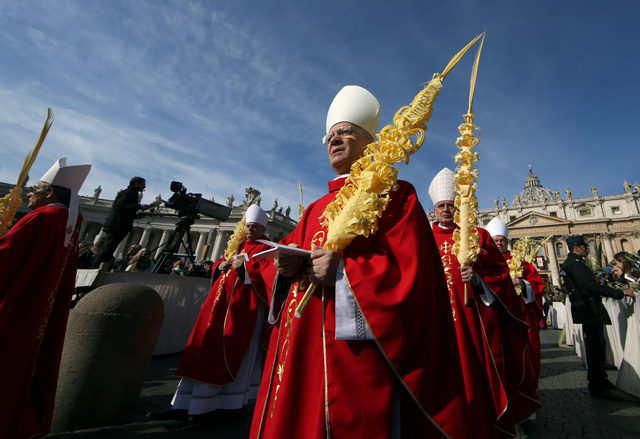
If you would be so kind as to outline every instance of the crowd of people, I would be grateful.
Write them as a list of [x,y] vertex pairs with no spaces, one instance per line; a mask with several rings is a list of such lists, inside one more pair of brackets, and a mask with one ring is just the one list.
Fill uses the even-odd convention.
[[[200,277],[211,278],[211,273],[213,262],[209,260],[199,260],[192,263],[185,257],[178,257],[174,262],[168,260],[160,267],[156,270],[156,261],[149,250],[139,245],[133,244],[128,249],[126,254],[122,257],[115,258],[113,255],[108,262],[110,271],[122,271],[152,273],[163,274]],[[94,267],[94,261],[95,257],[102,245],[104,239],[100,239],[94,245],[90,242],[79,242],[79,250],[78,269],[89,269]]]
[[[116,198],[107,221],[105,241],[77,244],[80,222],[76,195],[89,169],[58,163],[37,183],[28,198],[33,212],[21,219],[0,241],[4,286],[0,300],[0,343],[3,377],[0,389],[10,410],[0,411],[0,437],[35,437],[49,433],[56,382],[76,267],[90,268],[107,262],[111,269],[210,278],[213,284],[195,324],[176,373],[180,378],[170,409],[151,417],[187,420],[216,410],[241,408],[250,400],[257,400],[250,435],[251,439],[355,437],[380,438],[431,437],[472,438],[515,437],[527,429],[541,403],[537,393],[541,362],[539,330],[543,315],[544,283],[533,265],[521,261],[522,275],[509,270],[508,227],[495,218],[486,229],[476,228],[479,251],[473,264],[460,263],[454,249],[456,198],[453,172],[445,167],[432,181],[428,191],[438,220],[431,225],[411,183],[399,180],[390,188],[375,229],[357,236],[341,251],[325,248],[331,233],[322,217],[354,189],[349,173],[376,135],[381,107],[367,89],[347,85],[336,95],[327,112],[325,142],[330,166],[337,176],[328,183],[328,193],[308,206],[294,231],[275,249],[257,241],[265,237],[269,216],[256,204],[247,209],[244,228],[236,233],[222,259],[191,264],[181,258],[156,269],[150,250],[134,244],[120,260],[112,254],[130,230],[137,212],[150,207],[139,202],[146,180],[136,176]],[[573,305],[576,323],[583,323],[587,337],[588,383],[591,396],[612,399],[616,396],[602,369],[602,325],[607,323],[598,306],[600,296],[633,297],[640,269],[636,259],[618,253],[611,268],[616,281],[625,287],[601,285],[584,264],[589,249],[580,235],[566,239],[571,252],[563,265],[565,283]],[[269,257],[255,257],[268,250]]]

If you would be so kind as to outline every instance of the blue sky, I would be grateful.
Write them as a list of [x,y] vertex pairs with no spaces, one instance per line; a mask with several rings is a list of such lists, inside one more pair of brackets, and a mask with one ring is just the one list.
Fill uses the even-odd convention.
[[[622,193],[623,180],[638,181],[637,125],[639,100],[637,30],[640,1],[597,2],[588,0],[418,1],[186,1],[3,0],[0,11],[0,181],[13,183],[44,122],[47,106],[52,108],[57,117],[31,172],[33,184],[58,157],[68,156],[68,164],[94,164],[80,194],[89,196],[101,184],[103,198],[113,198],[135,174],[147,178],[146,202],[161,194],[167,200],[171,180],[181,181],[190,191],[224,203],[231,193],[239,204],[248,185],[262,191],[263,208],[270,208],[275,200],[297,212],[298,182],[301,178],[305,205],[325,193],[327,180],[333,178],[322,143],[327,107],[343,85],[356,84],[371,90],[383,106],[380,128],[390,123],[394,113],[409,102],[435,72],[441,72],[451,57],[478,33],[487,32],[480,65],[474,102],[475,121],[482,129],[478,180],[480,208],[492,207],[494,198],[505,196],[509,203],[524,187],[530,164],[545,187],[562,192],[569,186],[574,197],[589,196],[592,183],[601,195]],[[425,142],[408,165],[400,164],[400,177],[413,183],[426,210],[433,207],[426,191],[433,176],[444,166],[454,168],[456,130],[467,108],[473,53],[469,53],[447,77],[430,121]]]

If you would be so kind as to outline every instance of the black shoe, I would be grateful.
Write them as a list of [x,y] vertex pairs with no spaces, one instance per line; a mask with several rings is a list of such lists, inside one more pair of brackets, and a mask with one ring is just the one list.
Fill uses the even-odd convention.
[[516,425],[516,429],[519,437],[527,437],[531,432],[531,422],[530,420],[526,420],[522,422],[517,424]]
[[605,380],[604,386],[605,384],[605,389],[611,390],[615,390],[618,388],[615,385],[608,380]]
[[593,392],[591,391],[589,392],[591,397],[613,401],[624,401],[625,399],[615,391],[608,389],[606,389],[600,392]]
[[147,418],[151,420],[163,421],[167,421],[171,420],[187,422],[189,418],[188,410],[184,409],[177,409],[175,410],[171,409],[162,412],[152,413],[147,413]]

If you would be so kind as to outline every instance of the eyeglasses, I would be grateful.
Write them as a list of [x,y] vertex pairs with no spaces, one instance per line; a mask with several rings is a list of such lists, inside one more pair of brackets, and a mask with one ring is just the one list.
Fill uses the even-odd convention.
[[38,186],[31,186],[28,191],[28,193],[34,193],[34,194],[39,192],[43,192],[47,190],[48,189],[40,188],[36,187]]
[[350,126],[340,127],[336,132],[332,132],[327,135],[322,139],[322,143],[326,145],[336,136],[340,138],[347,136],[355,136],[356,132],[354,128]]

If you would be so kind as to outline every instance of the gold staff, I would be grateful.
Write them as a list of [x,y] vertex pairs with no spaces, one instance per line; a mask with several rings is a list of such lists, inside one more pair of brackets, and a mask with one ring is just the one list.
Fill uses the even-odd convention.
[[[455,157],[455,162],[459,164],[456,168],[456,192],[454,221],[460,227],[455,230],[453,235],[454,243],[452,251],[456,256],[461,266],[470,266],[476,261],[479,250],[479,241],[477,229],[478,223],[478,202],[476,197],[478,169],[475,164],[478,160],[478,153],[471,150],[479,143],[479,139],[474,135],[481,129],[474,122],[474,115],[472,106],[479,61],[484,39],[483,35],[476,57],[472,72],[471,78],[468,113],[463,116],[465,122],[458,127],[461,136],[456,139],[456,146],[461,150]],[[468,286],[465,282],[464,302],[468,306]]]

